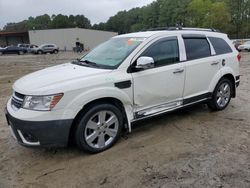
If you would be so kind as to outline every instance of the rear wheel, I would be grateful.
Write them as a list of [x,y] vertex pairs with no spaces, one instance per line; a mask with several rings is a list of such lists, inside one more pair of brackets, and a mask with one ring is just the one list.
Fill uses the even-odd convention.
[[233,86],[232,82],[229,80],[225,78],[224,78],[220,80],[215,89],[213,93],[211,101],[209,101],[208,106],[213,110],[217,111],[222,110],[226,108],[230,102],[232,96]]
[[41,55],[43,53],[40,49],[37,53]]
[[18,51],[20,52],[17,54],[22,55],[25,53],[23,51]]
[[56,54],[58,53],[58,50],[54,50],[53,53]]
[[0,56],[3,55],[3,52],[0,52]]
[[121,134],[123,124],[123,120],[121,111],[115,106],[110,104],[101,104],[94,106],[87,111],[80,120],[77,127],[75,134],[76,143],[81,150],[87,151],[92,153],[96,153],[101,152],[113,146],[117,141]]

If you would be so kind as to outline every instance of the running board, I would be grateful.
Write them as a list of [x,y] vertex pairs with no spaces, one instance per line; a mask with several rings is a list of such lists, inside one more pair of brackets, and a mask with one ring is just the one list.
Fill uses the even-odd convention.
[[182,100],[177,100],[179,101],[176,101],[168,103],[163,104],[149,108],[141,110],[137,112],[135,112],[135,119],[139,119],[144,117],[151,116],[155,114],[156,114],[170,110],[172,110],[181,106],[182,106],[183,102]]

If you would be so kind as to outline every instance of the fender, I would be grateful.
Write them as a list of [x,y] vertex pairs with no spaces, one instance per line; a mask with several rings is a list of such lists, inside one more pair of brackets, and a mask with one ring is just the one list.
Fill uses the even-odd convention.
[[[81,93],[70,102],[65,108],[66,109],[71,109],[73,117],[77,117],[76,116],[85,105],[95,100],[103,98],[114,98],[120,101],[123,105],[128,120],[128,124],[129,132],[131,132],[131,123],[130,123],[133,118],[133,108],[132,91],[130,91],[125,92],[127,90],[122,90],[115,87],[102,87],[98,88],[94,88]],[[128,95],[131,92],[131,96]]]
[[234,79],[235,77],[234,72],[232,68],[230,67],[222,67],[213,78],[210,84],[209,88],[209,92],[213,92],[216,86],[219,81],[224,75],[229,74],[233,75]]

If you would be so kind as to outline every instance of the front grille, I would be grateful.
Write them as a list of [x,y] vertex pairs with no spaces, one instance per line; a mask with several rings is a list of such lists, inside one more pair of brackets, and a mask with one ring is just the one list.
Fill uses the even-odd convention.
[[21,94],[17,92],[14,92],[14,95],[18,98],[23,100],[25,96],[26,95]]
[[24,99],[25,96],[22,94],[15,92],[14,92],[12,96],[11,105],[14,106],[15,109],[20,109],[22,106]]

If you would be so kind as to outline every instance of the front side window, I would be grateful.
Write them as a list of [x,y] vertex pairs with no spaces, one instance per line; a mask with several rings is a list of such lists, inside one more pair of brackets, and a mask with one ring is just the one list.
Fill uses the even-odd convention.
[[210,41],[213,46],[216,53],[216,55],[226,54],[227,53],[231,53],[232,51],[231,47],[228,45],[226,41],[220,38],[214,37],[208,37]]
[[102,68],[108,68],[113,69],[118,67],[138,45],[142,43],[145,39],[146,38],[131,38],[125,37],[123,38],[113,38],[101,44],[94,49],[86,55],[79,61],[82,62],[88,62]]
[[177,39],[168,39],[170,40],[166,40],[160,41],[154,44],[147,49],[141,56],[146,56],[151,57],[153,58],[155,63],[155,67],[163,66],[173,64],[177,62],[179,62],[179,48]]
[[203,58],[211,56],[211,53],[210,46],[206,38],[184,38],[185,48],[186,50],[187,60],[191,60]]

